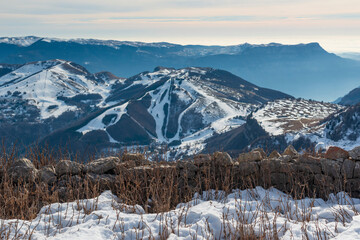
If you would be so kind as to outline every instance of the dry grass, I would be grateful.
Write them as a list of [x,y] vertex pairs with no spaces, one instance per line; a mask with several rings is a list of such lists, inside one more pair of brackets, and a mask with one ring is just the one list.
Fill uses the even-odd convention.
[[[148,213],[165,213],[175,208],[178,204],[190,201],[196,192],[200,193],[213,189],[215,194],[220,193],[226,195],[236,189],[251,189],[259,185],[269,188],[272,184],[269,173],[263,172],[257,172],[245,177],[233,169],[213,163],[202,166],[195,176],[187,176],[188,172],[185,166],[180,175],[175,163],[165,163],[171,167],[163,168],[158,166],[164,163],[156,163],[152,171],[139,170],[135,171],[121,166],[116,171],[115,180],[110,184],[105,184],[91,179],[85,174],[77,176],[66,176],[62,178],[65,185],[61,188],[56,184],[46,184],[38,181],[29,183],[19,179],[15,181],[8,176],[7,170],[12,162],[18,157],[14,148],[11,152],[3,150],[0,156],[1,173],[0,188],[0,219],[12,219],[31,220],[35,218],[43,206],[53,203],[66,201],[68,202],[77,201],[79,210],[85,210],[85,214],[91,214],[97,207],[96,202],[89,206],[81,205],[80,199],[89,199],[98,197],[105,190],[111,190],[124,204],[131,205],[139,204]],[[244,211],[239,198],[235,224],[229,224],[231,218],[225,213],[223,217],[222,230],[222,236],[228,239],[277,239],[280,231],[286,232],[286,223],[281,229],[277,228],[266,212],[261,211],[261,205],[268,202],[262,202],[258,209],[255,209],[253,215],[262,218],[261,222],[254,222],[247,219],[248,215]],[[291,180],[292,184],[286,187],[288,193],[298,199],[308,197],[325,196],[331,192],[342,190],[344,184],[340,183],[338,188],[329,190],[326,183],[315,190],[308,185],[310,175],[302,174],[295,177],[290,170],[285,175]],[[55,153],[47,150],[29,149],[26,155],[38,169],[47,165],[55,165],[59,159],[66,159],[69,155],[61,151]],[[176,233],[180,228],[173,225],[171,218],[164,217],[162,224],[163,232],[153,234],[158,235],[160,239],[166,239],[170,233]],[[4,239],[31,239],[32,233],[29,227],[29,232],[24,236],[10,234],[15,232],[5,227],[0,223],[0,236]],[[304,214],[298,205],[299,217],[297,221],[304,223],[304,236],[307,240],[306,225],[310,218],[310,214]],[[329,239],[327,232],[319,227],[317,233],[318,239]],[[208,239],[217,239],[221,236],[214,236],[210,227],[203,230]],[[347,221],[345,212],[334,213],[338,216],[339,224],[343,224]],[[123,220],[119,218],[112,228],[122,230],[124,224]],[[188,208],[184,208],[184,212],[180,214],[178,223],[186,218]],[[142,239],[144,228],[137,233],[136,239]],[[289,204],[285,201],[281,204],[290,211],[290,207],[285,207]],[[49,220],[48,229],[55,224]],[[81,161],[77,157],[73,155],[73,161]],[[19,229],[23,226],[14,225],[13,229]],[[280,212],[274,209],[275,218]],[[284,215],[290,214],[286,211],[280,213]],[[73,219],[74,223],[82,219]],[[123,209],[113,209],[119,212]],[[195,234],[192,239],[198,238]],[[215,196],[207,196],[211,199]]]

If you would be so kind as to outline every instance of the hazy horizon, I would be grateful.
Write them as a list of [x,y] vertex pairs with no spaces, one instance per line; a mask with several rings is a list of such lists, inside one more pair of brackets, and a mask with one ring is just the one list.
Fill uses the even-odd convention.
[[253,44],[263,44],[274,42],[285,44],[293,44],[315,42],[319,42],[323,48],[330,52],[360,52],[360,2],[356,0],[344,0],[340,2],[335,0],[295,0],[291,1],[281,0],[246,0],[242,1],[230,0],[219,1],[207,0],[176,0],[172,1],[158,0],[134,0],[130,2],[105,0],[100,2],[93,0],[79,0],[73,1],[65,0],[61,2],[38,0],[29,1],[21,0],[13,0],[0,8],[0,32],[2,36],[26,36],[30,35],[63,38],[83,38],[106,39],[125,41],[158,42],[168,42],[182,44],[209,45],[235,45],[247,42]]

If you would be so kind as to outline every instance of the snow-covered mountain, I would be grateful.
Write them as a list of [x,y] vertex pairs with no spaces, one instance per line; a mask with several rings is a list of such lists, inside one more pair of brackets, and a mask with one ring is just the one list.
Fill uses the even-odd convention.
[[[82,67],[74,63],[62,60],[50,60],[48,61],[35,62],[22,65],[0,65],[3,69],[7,68],[7,72],[0,77],[0,105],[1,109],[0,124],[0,134],[10,142],[23,142],[25,144],[38,139],[56,129],[64,127],[72,122],[85,116],[90,112],[94,111],[107,105],[105,100],[110,93],[112,84],[123,80],[109,73],[102,73],[92,74]],[[29,132],[25,134],[24,128]]]
[[37,107],[40,112],[40,119],[46,119],[50,117],[57,117],[67,111],[75,111],[77,108],[76,104],[71,104],[70,101],[79,100],[79,102],[90,101],[94,101],[95,105],[103,106],[104,100],[108,97],[110,90],[112,84],[119,80],[119,78],[101,73],[96,74],[92,74],[82,67],[76,64],[62,60],[51,60],[49,61],[29,63],[17,68],[13,71],[0,77],[0,98],[16,98],[26,100],[31,104]]
[[106,108],[97,115],[87,119],[76,127],[72,127],[72,131],[66,131],[50,136],[45,140],[52,141],[62,139],[56,136],[77,135],[77,142],[88,142],[96,138],[99,144],[115,147],[126,145],[148,145],[153,143],[170,145],[176,153],[183,152],[189,153],[202,150],[204,146],[204,141],[215,134],[220,134],[242,125],[246,117],[256,108],[262,104],[272,100],[292,97],[286,94],[276,91],[259,87],[244,80],[228,72],[209,68],[190,68],[178,69],[157,67],[153,72],[146,72],[139,74],[113,85],[111,92],[106,100],[106,104],[113,105]]
[[83,45],[94,45],[112,47],[110,48],[118,49],[122,46],[141,47],[169,48],[173,49],[172,54],[180,56],[204,56],[220,54],[228,54],[232,55],[241,53],[244,50],[248,48],[259,47],[270,47],[283,46],[277,43],[263,44],[250,44],[246,43],[242,44],[226,46],[213,46],[191,45],[187,45],[183,47],[182,45],[169,43],[165,42],[157,42],[151,43],[132,41],[105,40],[93,39],[85,39],[81,38],[73,39],[67,39],[43,37],[31,36],[26,36],[24,37],[0,37],[0,43],[15,45],[21,47],[28,47],[37,42],[54,43],[77,43]]
[[333,100],[357,86],[360,75],[360,62],[342,58],[326,51],[317,43],[286,45],[276,43],[264,44],[240,44],[229,46],[182,45],[161,42],[157,43],[149,43],[109,40],[83,39],[64,39],[33,37],[6,37],[0,38],[0,63],[22,64],[35,61],[45,61],[49,59],[63,59],[83,65],[92,73],[106,70],[122,77],[129,77],[144,71],[151,71],[158,66],[163,66],[177,68],[184,68],[193,66],[200,67],[211,67],[217,69],[222,69],[243,77],[256,85],[281,91],[297,97],[329,101]]
[[0,77],[0,104],[2,111],[0,118],[0,134],[12,143],[20,142],[26,145],[42,139],[41,142],[56,146],[70,143],[74,150],[90,148],[97,149],[114,148],[118,149],[127,146],[149,146],[154,149],[167,145],[170,155],[175,156],[214,151],[221,149],[230,151],[234,153],[259,146],[269,149],[281,149],[292,143],[298,149],[314,146],[318,143],[328,145],[352,146],[356,144],[358,136],[357,108],[348,108],[340,105],[301,99],[295,99],[289,95],[269,89],[259,87],[226,71],[209,68],[192,67],[179,69],[158,67],[152,72],[144,72],[126,79],[119,78],[108,72],[91,73],[81,66],[72,62],[61,60],[50,60],[20,65],[1,64],[0,69],[5,69]]
[[330,144],[337,145],[341,146],[346,149],[351,149],[351,148],[360,144],[360,104],[358,104],[353,106],[345,108],[341,111],[331,116],[326,120],[326,124],[324,132],[328,145]]
[[328,122],[335,114],[344,109],[343,106],[335,104],[310,100],[298,99],[280,99],[274,101],[268,102],[257,109],[246,119],[246,123],[241,127],[228,132],[228,133],[216,136],[208,140],[207,151],[212,151],[219,147],[234,153],[235,154],[239,152],[244,151],[250,148],[262,147],[268,151],[277,150],[284,150],[290,144],[294,145],[298,150],[313,147],[317,144],[326,142],[327,145],[338,145],[327,138],[326,129]]

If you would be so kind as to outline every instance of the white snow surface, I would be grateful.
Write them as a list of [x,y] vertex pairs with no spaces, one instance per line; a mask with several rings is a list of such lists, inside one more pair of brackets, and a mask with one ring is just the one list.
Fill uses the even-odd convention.
[[204,192],[203,195],[196,194],[191,202],[179,204],[174,210],[157,214],[145,213],[144,209],[138,205],[132,206],[126,205],[109,191],[105,191],[98,198],[66,203],[55,203],[43,207],[37,217],[31,221],[13,219],[9,220],[0,220],[0,234],[9,234],[9,238],[28,239],[31,233],[31,239],[100,239],[195,239],[234,239],[240,237],[236,230],[253,231],[256,236],[270,239],[276,233],[279,239],[318,239],[319,234],[325,239],[360,239],[360,199],[350,198],[345,193],[331,194],[328,200],[306,198],[297,200],[273,188],[266,190],[260,187],[247,190],[235,190],[227,196],[222,192],[210,191]]
[[25,47],[29,46],[41,39],[40,37],[31,36],[28,36],[24,37],[4,37],[0,38],[0,43],[4,43],[16,45],[20,46]]
[[283,99],[270,102],[266,104],[258,110],[253,113],[253,116],[268,133],[272,135],[279,135],[289,133],[294,133],[303,134],[318,131],[321,127],[323,130],[323,126],[319,126],[319,121],[336,112],[343,108],[342,106],[335,104],[299,99]]
[[[82,69],[78,69],[74,66],[69,67],[69,62],[62,60],[51,60],[49,61],[29,63],[15,70],[10,73],[0,77],[0,96],[5,97],[18,91],[23,99],[29,100],[31,104],[37,106],[40,111],[41,119],[46,119],[50,117],[57,117],[66,111],[72,111],[77,110],[75,106],[68,105],[57,98],[58,96],[67,97],[72,97],[78,94],[87,94],[96,93],[101,95],[105,99],[110,92],[111,84],[109,83],[104,84],[98,83],[86,78],[86,73],[84,73]],[[51,106],[55,106],[57,107],[48,109]],[[78,72],[73,72],[74,70]]]
[[[76,131],[85,134],[88,132],[95,130],[104,130],[108,127],[115,124],[122,116],[124,114],[127,112],[126,108],[128,104],[129,103],[126,103],[119,106],[116,106],[109,109],[95,118],[91,120],[88,124],[81,128]],[[108,115],[111,115],[115,116],[108,124],[104,124],[103,122],[103,118]],[[111,139],[110,135],[109,136]]]

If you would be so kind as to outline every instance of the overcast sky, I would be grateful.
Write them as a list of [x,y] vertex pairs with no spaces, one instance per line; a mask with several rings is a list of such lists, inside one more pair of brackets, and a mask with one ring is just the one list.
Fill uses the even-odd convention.
[[319,42],[326,50],[334,52],[360,52],[360,0],[145,0],[53,0],[14,0],[8,1],[2,0],[0,4],[0,36],[21,36],[30,35],[65,38],[89,38],[127,40],[150,42],[164,41],[183,44],[228,45],[238,44],[246,42],[253,43],[267,43],[271,42],[294,43]]

